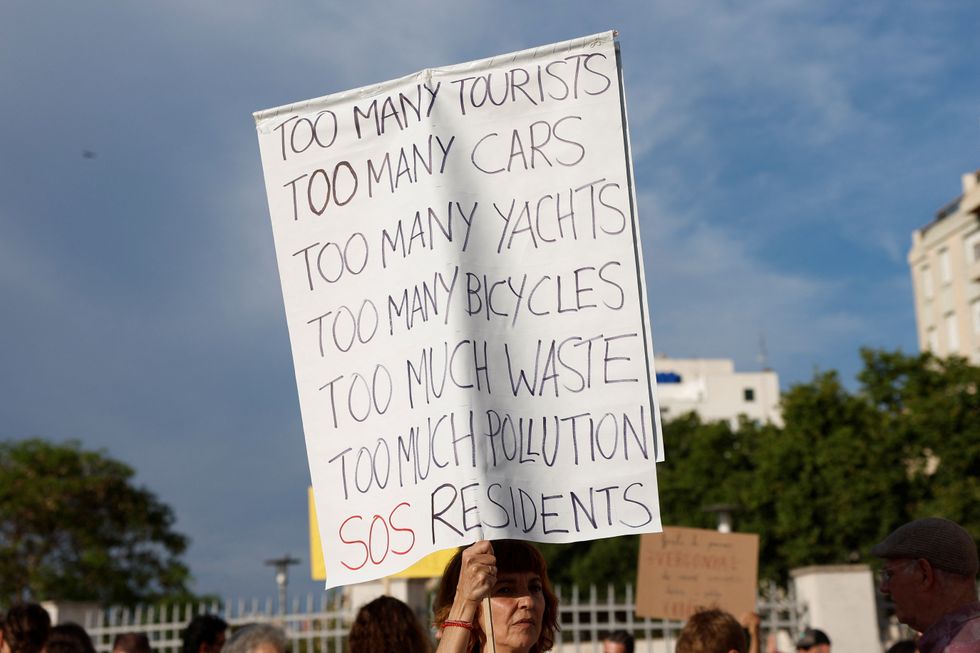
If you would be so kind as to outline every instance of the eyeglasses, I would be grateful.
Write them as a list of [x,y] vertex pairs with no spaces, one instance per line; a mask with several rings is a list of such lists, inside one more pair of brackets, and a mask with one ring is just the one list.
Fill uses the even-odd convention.
[[908,560],[903,563],[897,565],[893,567],[882,567],[878,572],[877,577],[878,575],[879,584],[886,584],[890,582],[897,572],[903,569],[907,569],[912,564],[917,563],[917,560]]

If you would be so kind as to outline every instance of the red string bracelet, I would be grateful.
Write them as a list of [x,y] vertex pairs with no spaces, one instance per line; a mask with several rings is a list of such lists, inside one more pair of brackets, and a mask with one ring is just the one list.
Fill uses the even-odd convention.
[[455,620],[447,620],[442,623],[442,628],[444,629],[448,627],[456,627],[463,628],[469,631],[474,631],[474,625],[470,622]]

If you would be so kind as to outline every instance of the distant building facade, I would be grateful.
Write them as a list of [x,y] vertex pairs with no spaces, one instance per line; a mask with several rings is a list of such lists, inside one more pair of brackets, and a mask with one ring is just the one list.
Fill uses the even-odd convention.
[[908,259],[912,276],[919,347],[922,352],[928,350],[940,356],[958,354],[980,365],[980,170],[962,176],[962,195],[938,211],[935,220],[913,233]]
[[759,372],[736,372],[733,361],[729,359],[688,359],[672,358],[659,354],[656,358],[657,380],[657,394],[663,419],[667,421],[690,411],[697,413],[703,421],[727,420],[736,425],[740,414],[752,420],[782,425],[778,376],[774,371],[766,370]]

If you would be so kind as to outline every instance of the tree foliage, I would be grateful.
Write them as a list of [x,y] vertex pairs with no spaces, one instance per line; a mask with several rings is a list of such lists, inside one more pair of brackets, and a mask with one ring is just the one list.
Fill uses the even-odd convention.
[[[713,528],[717,518],[703,508],[715,504],[734,504],[740,508],[735,514],[736,530],[760,534],[760,574],[782,582],[792,568],[808,565],[869,562],[871,546],[903,522],[934,514],[955,520],[974,533],[980,533],[980,369],[959,358],[939,359],[929,354],[911,356],[896,352],[861,350],[864,365],[855,391],[846,389],[836,372],[817,373],[810,382],[793,386],[782,396],[783,428],[743,420],[734,428],[726,422],[705,423],[691,413],[664,424],[666,461],[657,468],[663,523],[671,525]],[[550,566],[564,583],[589,584],[635,582],[636,537],[545,547]]]
[[146,489],[133,485],[133,469],[101,452],[85,451],[76,441],[58,445],[39,439],[0,442],[0,602],[29,597],[34,600],[56,599],[131,604],[187,594],[188,568],[178,559],[187,546],[187,538],[173,530],[173,512]]

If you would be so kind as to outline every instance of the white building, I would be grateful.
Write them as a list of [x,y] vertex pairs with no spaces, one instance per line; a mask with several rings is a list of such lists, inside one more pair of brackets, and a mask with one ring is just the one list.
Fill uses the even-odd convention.
[[919,346],[921,351],[929,350],[940,356],[957,354],[967,358],[974,364],[980,364],[980,216],[980,170],[962,176],[962,194],[938,211],[935,220],[913,233],[908,261],[912,275]]
[[658,398],[662,417],[666,421],[693,410],[705,421],[728,420],[735,426],[739,415],[744,415],[750,419],[782,426],[778,376],[774,371],[766,370],[759,372],[736,372],[731,359],[674,359],[658,353],[656,360]]

